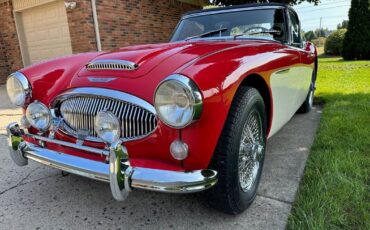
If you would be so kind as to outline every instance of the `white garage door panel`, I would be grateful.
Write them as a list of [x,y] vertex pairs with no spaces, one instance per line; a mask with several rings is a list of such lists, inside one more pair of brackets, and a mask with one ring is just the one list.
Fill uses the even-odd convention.
[[22,12],[22,18],[24,34],[26,42],[29,59],[30,64],[38,62],[46,59],[65,55],[72,54],[71,42],[65,6],[63,1],[55,1],[55,2],[44,5],[31,8]]

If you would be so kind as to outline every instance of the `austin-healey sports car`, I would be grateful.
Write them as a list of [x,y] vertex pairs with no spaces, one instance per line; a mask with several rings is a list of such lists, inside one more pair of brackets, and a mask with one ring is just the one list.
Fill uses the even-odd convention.
[[317,69],[317,54],[315,46],[302,39],[297,13],[290,6],[275,4],[253,4],[194,11],[183,15],[168,43],[137,45],[110,51],[85,53],[58,58],[29,66],[10,75],[7,80],[7,92],[12,103],[23,108],[23,116],[19,123],[13,122],[7,126],[10,156],[17,165],[24,166],[31,160],[70,173],[106,182],[110,185],[112,195],[117,201],[125,200],[130,192],[139,189],[171,193],[185,193],[202,192],[210,205],[226,213],[237,214],[246,209],[254,200],[261,176],[266,148],[266,141],[288,122],[297,111],[308,112],[312,109]]

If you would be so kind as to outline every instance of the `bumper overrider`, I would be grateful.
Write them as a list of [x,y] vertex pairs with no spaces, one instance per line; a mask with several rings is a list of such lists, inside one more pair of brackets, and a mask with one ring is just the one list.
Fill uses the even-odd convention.
[[[113,197],[117,200],[125,200],[130,192],[133,188],[172,193],[190,193],[197,192],[208,189],[217,183],[217,172],[209,169],[183,172],[136,167],[131,167],[128,157],[127,149],[121,141],[111,144],[107,150],[103,149],[99,149],[72,143],[32,134],[26,134],[17,123],[10,123],[7,128],[10,156],[17,165],[24,166],[28,164],[28,160],[32,160],[70,173],[109,183]],[[37,145],[27,142],[22,138],[26,135],[42,143],[48,142],[75,149],[109,156],[109,164],[54,151],[46,148],[41,145]]]

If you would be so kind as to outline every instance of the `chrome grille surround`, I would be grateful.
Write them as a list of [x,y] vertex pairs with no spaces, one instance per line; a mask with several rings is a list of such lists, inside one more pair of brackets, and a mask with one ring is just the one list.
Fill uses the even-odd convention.
[[110,111],[116,115],[120,121],[121,131],[121,140],[126,141],[140,139],[154,132],[157,126],[157,117],[155,109],[152,105],[145,101],[132,95],[113,90],[98,88],[77,88],[66,92],[61,95],[54,101],[52,106],[58,111],[57,116],[63,117],[64,125],[63,130],[69,134],[77,137],[77,130],[89,130],[89,135],[86,140],[99,142],[103,142],[97,135],[94,128],[94,119],[97,112],[104,110]]
[[99,60],[93,61],[87,64],[86,67],[89,70],[117,70],[132,71],[137,69],[139,65],[133,62],[122,60],[110,60],[106,59],[104,60]]

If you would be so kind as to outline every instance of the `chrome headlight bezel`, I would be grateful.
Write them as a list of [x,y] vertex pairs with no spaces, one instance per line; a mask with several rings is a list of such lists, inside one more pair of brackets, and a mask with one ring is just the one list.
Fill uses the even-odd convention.
[[[27,120],[33,128],[37,129],[43,132],[47,131],[51,125],[52,120],[52,116],[51,112],[48,107],[44,104],[38,101],[35,101],[28,105],[28,106],[26,110],[26,116]],[[45,125],[43,126],[38,126],[36,122],[34,117],[31,117],[32,115],[30,111],[34,105],[39,107],[38,113],[43,113],[44,117],[47,119]]]
[[[32,96],[32,92],[30,84],[28,80],[25,75],[20,72],[16,72],[11,74],[10,74],[7,79],[6,88],[7,86],[7,92],[8,96],[13,104],[17,106],[23,107],[31,97]],[[11,80],[15,80],[20,87],[22,91],[22,96],[21,94],[22,99],[19,102],[15,101],[15,99],[14,95],[11,95],[10,92],[10,82]]]
[[[165,123],[167,126],[178,129],[184,128],[200,118],[202,112],[203,104],[203,98],[201,93],[198,87],[193,80],[185,76],[178,74],[174,74],[169,76],[159,83],[155,91],[154,96],[154,104],[157,114],[161,121]],[[161,112],[158,94],[159,90],[161,90],[161,87],[168,87],[168,84],[174,84],[180,87],[184,90],[186,96],[191,110],[191,114],[188,119],[177,123],[170,121],[173,114],[165,114]]]

